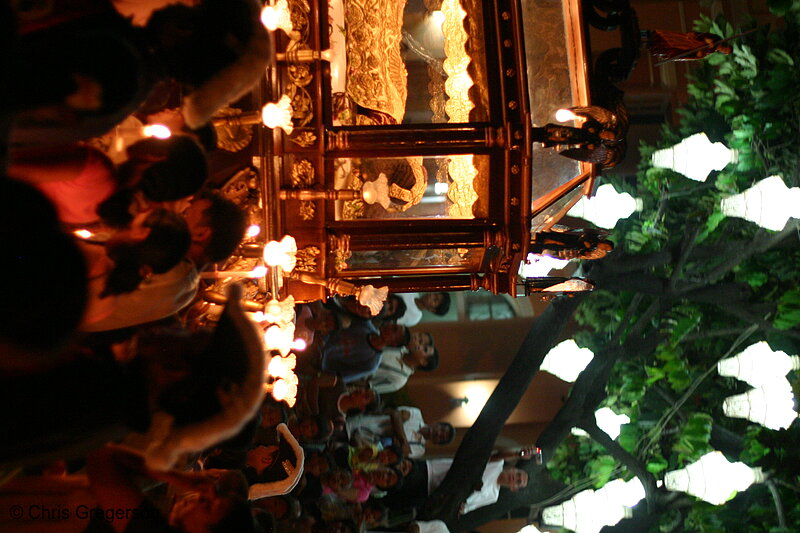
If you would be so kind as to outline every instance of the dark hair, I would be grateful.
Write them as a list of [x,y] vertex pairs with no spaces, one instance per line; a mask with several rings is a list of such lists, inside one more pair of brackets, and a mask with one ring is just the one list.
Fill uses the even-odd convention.
[[141,156],[137,158],[137,152],[164,155],[164,159],[146,165],[141,175],[141,179],[136,187],[140,189],[149,200],[157,202],[173,201],[190,196],[198,191],[208,177],[208,167],[204,150],[195,140],[188,136],[177,134],[165,139],[148,138],[137,142],[128,149],[130,160],[122,165],[141,163]]
[[[395,344],[389,345],[398,347],[407,346],[411,339],[411,332],[409,328],[405,326],[399,325],[394,325],[398,327],[402,327],[404,333],[402,339]],[[389,324],[384,324],[384,326],[391,325]]]
[[254,533],[257,531],[252,512],[251,506],[247,500],[238,498],[231,498],[234,503],[224,517],[218,522],[209,528],[212,533]]
[[155,59],[160,62],[165,74],[186,85],[197,87],[234,62],[239,58],[253,34],[253,18],[258,16],[248,2],[224,0],[206,0],[201,6],[171,5],[153,12],[146,25],[150,40],[155,43],[156,49]]
[[190,236],[185,222],[180,215],[165,209],[157,209],[148,215],[144,222],[144,226],[150,228],[150,232],[144,240],[134,243],[124,242],[107,245],[106,254],[116,263],[109,274],[101,297],[134,291],[143,279],[140,270],[142,266],[149,266],[155,274],[164,273],[175,267],[188,251],[190,243]]
[[445,292],[440,292],[442,299],[441,303],[432,311],[434,314],[442,316],[447,314],[450,308],[451,302],[451,297],[449,293]]
[[205,250],[205,254],[211,262],[217,262],[228,258],[242,241],[247,227],[247,214],[233,202],[216,191],[205,190],[196,196],[195,200],[207,200],[211,203],[204,213],[204,218],[211,229],[211,235],[210,240]]
[[195,129],[188,129],[184,128],[184,131],[196,137],[199,143],[204,149],[207,152],[211,152],[217,148],[218,137],[216,133],[216,130],[211,123],[206,123],[206,124]]
[[418,367],[417,369],[423,371],[433,371],[438,367],[439,363],[439,354],[438,349],[434,346],[433,353],[426,359],[426,364]]
[[405,314],[407,310],[407,306],[403,298],[395,294],[391,294],[387,297],[396,301],[397,305],[395,312],[390,315],[383,316],[382,318],[387,321],[395,321],[401,317]]

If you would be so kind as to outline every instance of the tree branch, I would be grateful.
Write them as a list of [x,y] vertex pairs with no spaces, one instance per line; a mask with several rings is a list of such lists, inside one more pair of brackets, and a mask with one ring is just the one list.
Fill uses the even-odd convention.
[[604,431],[598,427],[593,416],[584,419],[578,426],[587,432],[591,437],[608,451],[610,455],[621,463],[640,480],[644,488],[649,513],[657,513],[659,505],[657,494],[657,489],[654,478],[643,463],[623,448]]

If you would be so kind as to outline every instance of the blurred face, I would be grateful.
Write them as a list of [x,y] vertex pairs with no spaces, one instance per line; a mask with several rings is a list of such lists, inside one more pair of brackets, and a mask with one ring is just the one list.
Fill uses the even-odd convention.
[[434,349],[433,340],[430,334],[426,332],[418,332],[412,331],[409,344],[408,345],[409,352],[423,356],[422,365],[429,356],[433,354]]
[[497,482],[499,486],[508,488],[512,491],[516,491],[527,486],[528,480],[528,473],[518,468],[509,468],[503,470],[498,477]]
[[397,474],[392,469],[379,469],[371,472],[371,481],[377,486],[381,488],[387,488],[396,485],[398,480]]
[[435,444],[440,444],[445,442],[449,439],[450,435],[450,427],[442,423],[437,423],[431,426],[430,436],[430,440]]
[[427,293],[423,294],[420,298],[421,302],[421,309],[433,312],[438,308],[441,304],[443,300],[443,295],[439,292],[432,293]]
[[378,452],[377,457],[378,461],[382,464],[392,465],[398,461],[398,457],[394,450],[390,449],[385,449]]
[[402,326],[394,324],[384,324],[381,328],[381,337],[387,345],[394,346],[400,345],[403,341],[406,329]]
[[170,512],[169,521],[170,525],[187,533],[207,533],[210,527],[218,523],[226,515],[233,505],[233,500],[208,495],[204,493],[196,492],[189,494],[174,504]]
[[305,471],[316,477],[319,477],[330,470],[330,464],[324,457],[319,454],[314,454],[306,458],[305,467]]
[[207,199],[199,198],[191,201],[187,208],[183,211],[183,215],[189,229],[190,234],[194,236],[200,229],[208,227],[206,221],[205,212],[211,205],[211,201]]
[[272,465],[277,458],[279,449],[277,445],[272,445],[268,446],[258,446],[248,451],[246,459],[246,465],[254,468],[259,475],[267,468]]
[[353,407],[357,407],[362,409],[374,401],[375,398],[374,391],[366,389],[359,389],[352,391],[349,395]]

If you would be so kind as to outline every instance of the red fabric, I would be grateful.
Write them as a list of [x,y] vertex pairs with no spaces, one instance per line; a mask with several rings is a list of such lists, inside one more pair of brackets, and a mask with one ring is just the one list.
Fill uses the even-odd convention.
[[[684,33],[659,30],[652,30],[649,34],[649,41],[648,46],[652,54],[660,59],[667,60],[686,61],[700,59],[716,51],[716,47],[705,40],[708,39],[714,42],[721,40],[721,37],[711,33],[693,32]],[[685,57],[674,59],[677,56],[707,45],[707,47]]]

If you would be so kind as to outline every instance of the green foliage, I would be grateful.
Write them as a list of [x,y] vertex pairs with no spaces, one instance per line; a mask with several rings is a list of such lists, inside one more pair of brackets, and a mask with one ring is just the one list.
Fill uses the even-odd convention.
[[678,463],[687,464],[696,461],[706,453],[712,451],[709,443],[713,424],[713,419],[709,414],[696,412],[690,414],[686,422],[683,426],[672,448],[673,452],[678,454]]
[[787,292],[781,296],[778,305],[778,311],[774,321],[775,328],[786,330],[794,328],[800,325],[800,289],[794,289]]

